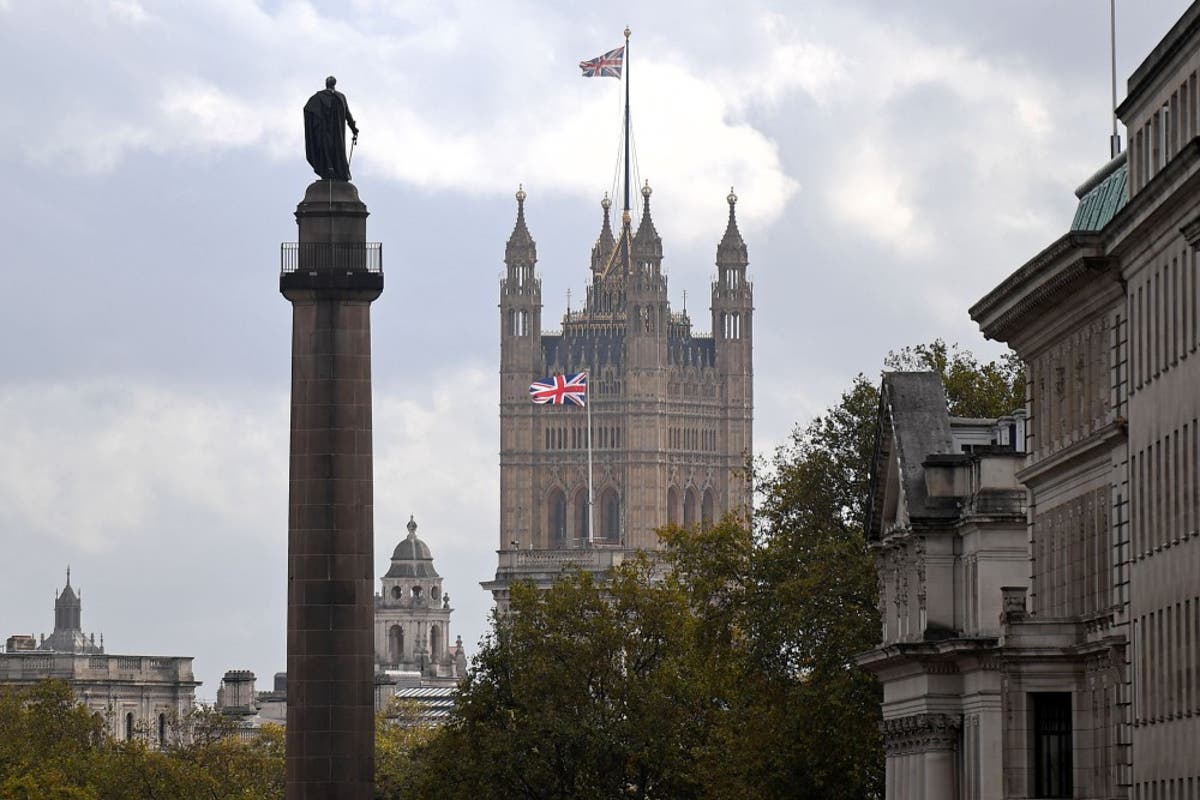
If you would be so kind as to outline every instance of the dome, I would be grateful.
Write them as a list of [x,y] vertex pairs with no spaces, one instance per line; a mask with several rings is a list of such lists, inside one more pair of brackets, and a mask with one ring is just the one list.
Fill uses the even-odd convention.
[[393,578],[436,578],[440,577],[432,565],[432,556],[429,547],[416,535],[417,525],[411,515],[407,527],[409,533],[407,537],[399,542],[392,554],[392,565],[384,577]]

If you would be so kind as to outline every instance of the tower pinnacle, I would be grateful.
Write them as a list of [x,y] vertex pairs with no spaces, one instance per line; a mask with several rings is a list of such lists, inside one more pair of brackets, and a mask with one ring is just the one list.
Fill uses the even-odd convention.
[[513,231],[508,240],[506,247],[505,262],[511,265],[516,262],[522,262],[531,266],[536,260],[536,245],[527,226],[524,213],[524,205],[527,195],[523,189],[523,185],[519,185],[518,191],[514,194],[517,201],[517,216]]
[[727,227],[723,237],[718,245],[716,263],[721,266],[744,266],[748,264],[748,255],[746,245],[740,233],[737,223],[735,209],[738,198],[732,187],[726,198],[729,206],[729,213]]

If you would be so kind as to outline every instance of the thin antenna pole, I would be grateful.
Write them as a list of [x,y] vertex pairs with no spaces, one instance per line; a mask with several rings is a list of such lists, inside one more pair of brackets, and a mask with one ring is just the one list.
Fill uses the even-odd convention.
[[1118,121],[1116,113],[1117,99],[1117,86],[1115,52],[1115,0],[1110,0],[1110,53],[1111,75],[1112,123],[1112,134],[1110,140],[1110,158],[1115,158],[1121,151],[1121,142],[1117,127]]

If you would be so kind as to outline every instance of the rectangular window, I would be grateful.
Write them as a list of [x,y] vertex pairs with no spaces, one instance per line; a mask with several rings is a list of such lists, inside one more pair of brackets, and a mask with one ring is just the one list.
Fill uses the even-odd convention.
[[1072,771],[1072,714],[1071,693],[1067,692],[1032,693],[1034,748],[1034,796],[1044,798],[1070,798],[1073,792]]

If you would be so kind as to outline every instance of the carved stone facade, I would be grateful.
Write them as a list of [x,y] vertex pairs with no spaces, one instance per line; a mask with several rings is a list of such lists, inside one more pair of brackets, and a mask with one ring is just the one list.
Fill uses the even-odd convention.
[[1024,412],[997,421],[950,418],[942,385],[935,373],[888,373],[883,378],[868,528],[880,581],[881,646],[859,657],[859,663],[879,675],[884,691],[882,730],[886,754],[886,792],[888,798],[999,798],[1003,675],[997,654],[1001,614],[1016,611],[1001,589],[1024,583],[1026,576],[1026,497],[1015,476],[1025,454],[1013,444],[1024,440]]
[[191,657],[106,654],[94,638],[83,636],[81,625],[81,594],[71,587],[69,570],[66,585],[55,599],[55,630],[36,647],[32,636],[10,636],[5,652],[0,655],[0,684],[29,685],[47,679],[61,680],[70,685],[81,702],[104,719],[109,733],[119,739],[143,738],[155,746],[165,745],[176,727],[173,723],[193,709],[195,688],[201,684],[194,679]]
[[[630,550],[658,548],[656,528],[665,524],[708,524],[730,511],[747,513],[751,501],[745,466],[752,449],[753,386],[752,382],[753,288],[747,277],[748,255],[735,218],[736,195],[730,192],[727,228],[718,248],[711,297],[712,335],[694,335],[689,314],[670,310],[661,243],[650,214],[651,190],[642,188],[642,215],[635,234],[627,214],[614,237],[606,198],[600,234],[591,254],[591,279],[582,308],[564,313],[561,331],[542,332],[541,280],[535,274],[536,246],[525,221],[525,192],[518,192],[517,222],[505,249],[506,276],[501,280],[500,451],[501,489],[498,566],[495,580],[483,584],[503,607],[510,582],[523,579],[547,586],[567,564],[597,570],[621,561]],[[588,412],[584,407],[533,405],[528,386],[539,377],[585,371],[589,373],[594,504],[589,518],[587,479]]]
[[434,567],[430,548],[416,535],[417,523],[410,518],[407,537],[396,546],[388,572],[381,579],[381,592],[375,595],[375,652],[377,674],[412,673],[419,675],[421,685],[454,685],[465,675],[466,659],[461,637],[451,644],[450,618],[452,611],[449,594],[443,591],[442,579]]
[[[943,424],[931,415],[897,418],[894,411],[904,393],[885,388],[870,533],[880,559],[882,608],[890,611],[882,646],[860,659],[883,680],[888,759],[888,798],[1182,798],[1200,794],[1200,588],[1200,255],[1200,2],[1193,4],[1130,79],[1127,98],[1117,110],[1130,132],[1131,146],[1078,189],[1079,206],[1070,231],[1025,264],[970,310],[986,336],[1008,343],[1027,367],[1026,423],[1011,479],[1028,501],[1024,537],[1007,540],[1007,574],[1000,581],[988,522],[973,546],[965,533],[969,513],[940,519],[927,500],[942,495],[931,472],[945,465]],[[956,777],[950,790],[933,792],[928,782],[939,764],[900,759],[905,730],[918,730],[924,715],[937,712],[962,720],[954,751]],[[926,605],[910,600],[919,570],[907,565],[916,535],[925,537]],[[956,537],[953,575],[934,569],[935,542]],[[907,482],[906,452],[917,452],[924,482]],[[977,623],[969,611],[943,627],[948,611],[980,601]],[[903,429],[910,424],[925,432],[911,436],[918,449],[905,451]],[[924,520],[904,507],[914,496],[924,503]],[[952,661],[958,681],[931,667]],[[884,479],[901,488],[899,504]]]

